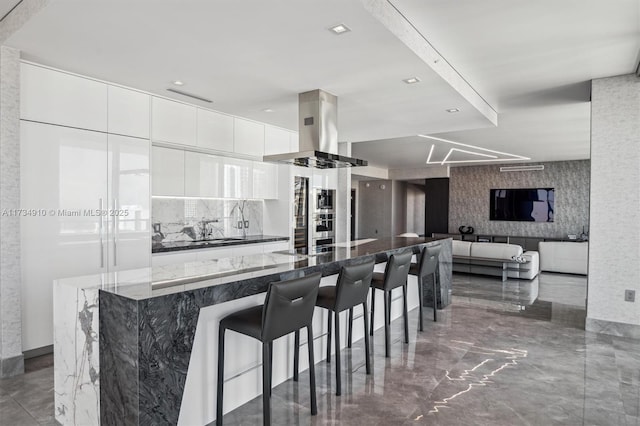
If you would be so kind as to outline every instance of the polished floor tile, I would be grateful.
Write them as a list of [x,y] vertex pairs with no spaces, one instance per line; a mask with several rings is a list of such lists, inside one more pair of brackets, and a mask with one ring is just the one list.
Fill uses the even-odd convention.
[[[407,425],[411,424],[456,425],[640,425],[640,341],[584,332],[586,277],[543,273],[534,281],[509,280],[503,284],[499,279],[459,274],[454,275],[453,304],[441,313],[437,323],[432,322],[428,308],[425,312],[425,332],[417,332],[417,310],[410,312],[410,344],[402,343],[402,320],[392,323],[392,358],[384,358],[384,337],[381,330],[375,333],[373,344],[373,370],[370,376],[365,375],[363,341],[356,342],[351,350],[343,350],[343,396],[335,397],[334,363],[317,363],[318,416],[310,416],[308,374],[303,372],[298,383],[290,380],[274,388],[272,398],[273,424],[282,425]],[[23,376],[0,381],[0,425],[33,425],[53,423],[53,369],[46,359]],[[257,398],[224,416],[226,425],[262,425],[262,398]]]

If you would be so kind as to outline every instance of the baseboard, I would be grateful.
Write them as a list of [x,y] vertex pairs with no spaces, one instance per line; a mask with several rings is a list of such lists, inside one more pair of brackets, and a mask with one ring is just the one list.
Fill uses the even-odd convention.
[[621,337],[640,339],[640,325],[631,324],[602,320],[591,318],[586,318],[585,330],[587,331]]
[[23,352],[24,358],[25,359],[35,358],[36,357],[53,353],[53,345],[50,345],[42,347],[26,351]]
[[9,358],[0,359],[0,378],[6,378],[15,376],[24,373],[24,358],[22,354]]

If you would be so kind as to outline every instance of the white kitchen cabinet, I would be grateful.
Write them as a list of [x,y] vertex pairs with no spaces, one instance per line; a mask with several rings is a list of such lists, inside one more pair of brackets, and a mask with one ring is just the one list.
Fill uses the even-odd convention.
[[[149,195],[149,141],[53,125],[21,121],[21,204],[24,209],[33,209],[33,214],[21,217],[23,351],[52,345],[53,300],[52,295],[53,281],[57,279],[150,266]],[[115,207],[129,212],[129,216],[113,217],[109,211]],[[106,210],[107,214],[96,211]]]
[[272,155],[292,152],[290,150],[290,132],[286,130],[265,124],[264,149],[264,155]]
[[260,157],[264,155],[264,149],[265,127],[263,124],[252,121],[234,117],[234,152],[240,154]]
[[290,132],[289,135],[289,152],[298,152],[300,151],[299,146],[299,134],[296,132]]
[[150,145],[149,140],[108,134],[108,179],[109,193],[108,208],[115,212],[107,218],[109,222],[109,250],[107,257],[110,271],[116,271],[146,267],[150,265],[150,219]]
[[185,196],[185,151],[178,149],[173,149],[154,146],[152,149],[152,194],[160,196]]
[[92,130],[107,131],[107,84],[38,66],[22,63],[20,71],[21,84],[20,91],[20,115],[21,119],[45,123],[55,124]]
[[253,198],[260,199],[278,199],[278,168],[277,164],[258,162],[253,162]]
[[253,166],[251,161],[231,158],[224,158],[223,167],[223,197],[228,198],[236,198],[240,199],[253,198]]
[[206,249],[196,250],[196,258],[198,261],[202,261],[232,257],[234,256],[233,251],[233,246],[226,246],[218,248]]
[[222,197],[223,158],[217,156],[186,151],[185,154],[185,195],[195,197]]
[[186,251],[166,252],[153,254],[152,259],[152,266],[156,267],[175,264],[179,264],[196,261],[196,254],[197,250],[184,250]]
[[233,257],[247,256],[255,254],[262,254],[264,251],[264,244],[260,244],[256,243],[257,244],[249,244],[232,246],[233,248]]
[[197,146],[204,148],[212,149],[220,151],[230,152],[234,152],[234,120],[232,116],[219,113],[198,108],[197,113]]
[[152,106],[151,131],[153,140],[158,141],[195,146],[196,144],[197,122],[197,107],[156,97],[152,97]]
[[289,250],[290,246],[289,241],[275,241],[277,242],[273,242],[265,243],[263,249],[264,253],[271,253],[276,251]]
[[108,133],[137,137],[140,138],[149,139],[150,135],[150,95],[141,92],[110,85],[108,87]]

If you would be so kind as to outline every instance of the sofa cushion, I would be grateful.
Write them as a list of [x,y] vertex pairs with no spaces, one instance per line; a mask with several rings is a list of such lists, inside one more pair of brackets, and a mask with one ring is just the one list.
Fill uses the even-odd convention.
[[472,243],[467,241],[453,240],[452,243],[452,255],[455,256],[467,256],[465,257],[471,256],[471,247]]
[[513,257],[522,255],[523,251],[521,246],[517,245],[502,243],[482,243],[480,242],[471,244],[471,257],[480,257],[496,259],[509,259]]
[[580,274],[586,275],[588,266],[588,242],[539,242],[540,264],[542,271]]

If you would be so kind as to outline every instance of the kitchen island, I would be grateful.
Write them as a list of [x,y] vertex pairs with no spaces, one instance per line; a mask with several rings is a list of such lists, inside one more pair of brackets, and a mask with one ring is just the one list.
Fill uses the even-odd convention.
[[[322,271],[323,285],[334,283],[341,266],[373,260],[380,264],[386,262],[389,255],[406,250],[418,253],[424,245],[440,245],[440,284],[437,290],[438,308],[444,308],[450,303],[451,275],[451,239],[399,238],[359,241],[334,247],[332,252],[311,256],[283,253],[270,253],[174,265],[62,280],[55,283],[55,334],[54,338],[55,362],[56,419],[63,424],[207,424],[215,418],[215,376],[217,323],[222,316],[239,309],[262,303],[269,283]],[[245,340],[232,334],[228,346],[235,364],[227,369],[236,373],[225,379],[230,400],[225,406],[229,411],[260,394],[258,351]],[[275,342],[274,386],[291,376],[291,367],[283,352],[290,354],[292,339],[284,337]],[[323,354],[323,310],[317,310],[314,319],[316,338],[313,343],[317,355]],[[426,281],[424,304],[431,305],[431,283]],[[417,306],[417,288],[412,299],[410,307]],[[379,315],[373,327],[382,327],[383,319]],[[359,327],[354,327],[354,340],[360,338]],[[399,316],[400,310],[395,304],[391,311]],[[302,356],[300,370],[306,367]]]

